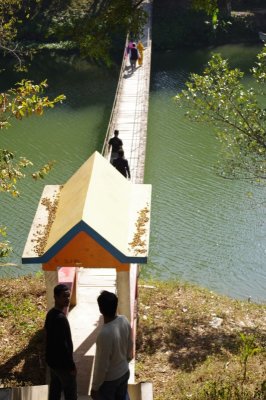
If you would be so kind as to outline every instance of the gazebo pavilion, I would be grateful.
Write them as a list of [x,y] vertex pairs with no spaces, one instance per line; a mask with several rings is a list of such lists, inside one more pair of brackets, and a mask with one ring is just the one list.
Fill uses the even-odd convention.
[[[89,336],[95,338],[92,333],[99,318],[99,310],[94,307],[92,311],[95,315],[91,330],[84,333],[84,337],[80,337],[82,329],[80,325],[87,315],[81,315],[85,309],[90,312],[82,303],[96,303],[96,298],[90,299],[89,290],[85,290],[84,278],[87,283],[93,279],[94,271],[101,271],[98,281],[98,293],[103,288],[109,287],[110,273],[114,283],[112,290],[116,292],[119,299],[118,312],[127,316],[131,323],[135,337],[135,329],[137,313],[136,305],[137,301],[137,281],[139,265],[147,262],[149,243],[151,192],[151,185],[143,184],[133,184],[122,175],[103,157],[96,151],[64,185],[48,185],[44,188],[24,250],[22,260],[24,264],[36,263],[41,264],[45,275],[47,294],[47,310],[53,306],[53,288],[59,282],[66,282],[72,290],[72,306],[77,305],[73,309],[78,318],[71,318],[72,310],[69,315],[71,329],[79,333],[78,344],[74,348],[79,349]],[[80,381],[80,390],[87,393],[89,386]],[[93,363],[92,359],[89,371],[85,369],[84,374],[91,373]],[[81,297],[80,282],[83,288]],[[87,380],[84,376],[81,381]],[[75,356],[79,357],[79,351]]]

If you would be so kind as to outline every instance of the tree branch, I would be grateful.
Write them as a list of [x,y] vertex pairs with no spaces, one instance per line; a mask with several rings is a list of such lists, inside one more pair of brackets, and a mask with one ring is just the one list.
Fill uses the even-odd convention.
[[18,60],[19,64],[19,68],[21,68],[22,64],[22,60],[18,55],[16,51],[17,45],[16,45],[14,49],[9,48],[0,43],[0,48],[9,53],[13,54],[14,57]]
[[144,0],[140,0],[138,1],[137,2],[137,3],[133,5],[133,9],[135,9],[139,7],[139,5],[141,5],[142,4]]

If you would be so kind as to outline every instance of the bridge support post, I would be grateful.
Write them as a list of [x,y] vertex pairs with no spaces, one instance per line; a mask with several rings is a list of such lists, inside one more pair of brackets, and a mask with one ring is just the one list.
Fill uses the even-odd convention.
[[131,318],[130,291],[131,293],[130,286],[130,265],[126,265],[124,269],[123,270],[117,269],[117,285],[118,307],[118,313],[126,316],[131,324],[132,323]]
[[58,284],[58,271],[44,271],[45,277],[46,289],[47,309],[48,310],[50,310],[54,305],[54,295],[53,291],[54,287]]

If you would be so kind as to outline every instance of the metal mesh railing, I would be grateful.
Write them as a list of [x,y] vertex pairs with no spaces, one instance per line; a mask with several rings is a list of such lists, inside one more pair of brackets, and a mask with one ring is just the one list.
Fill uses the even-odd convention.
[[[106,158],[110,159],[110,153],[108,149],[108,143],[111,136],[114,130],[114,128],[116,123],[116,119],[115,112],[116,114],[117,104],[119,103],[122,85],[123,85],[123,75],[125,68],[127,60],[125,56],[125,50],[124,50],[122,62],[119,77],[116,91],[113,106],[112,108],[108,126],[107,129],[101,154]],[[125,49],[127,48],[128,44],[128,34],[127,36],[125,45]]]
[[[144,61],[140,71],[135,71],[134,78],[138,78],[135,81],[135,89],[130,100],[130,93],[126,92],[127,86],[123,88],[124,82],[126,86],[125,75],[127,59],[124,52],[116,91],[113,105],[102,150],[102,155],[109,160],[111,155],[109,148],[108,143],[115,129],[120,129],[119,121],[125,120],[128,115],[130,119],[130,139],[127,139],[127,153],[125,155],[129,162],[131,173],[131,180],[136,183],[141,183],[144,178],[144,169],[146,145],[146,139],[148,112],[150,69],[151,47],[151,40],[150,36],[151,26],[149,20],[145,28],[142,40],[145,45],[146,49],[144,53]],[[123,109],[122,103],[126,99],[132,104],[132,114],[128,114],[129,111]],[[125,46],[127,49],[128,41],[128,37],[127,35]],[[123,101],[121,96],[125,96]]]

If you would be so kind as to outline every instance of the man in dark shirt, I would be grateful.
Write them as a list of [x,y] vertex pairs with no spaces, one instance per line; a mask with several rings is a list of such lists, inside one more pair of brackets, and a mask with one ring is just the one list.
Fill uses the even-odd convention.
[[131,72],[133,75],[133,73],[136,68],[136,63],[139,57],[138,49],[136,47],[136,43],[133,43],[132,46],[132,48],[130,48],[129,58],[130,58]]
[[119,149],[121,149],[123,145],[123,143],[121,139],[119,137],[118,139],[119,131],[117,130],[114,131],[114,136],[110,139],[108,143],[109,145],[109,152],[111,148],[112,149],[111,154],[111,158],[110,162],[112,163],[115,158],[117,158]]
[[63,311],[69,304],[70,298],[70,292],[67,286],[59,283],[54,289],[55,306],[47,314],[45,322],[46,338],[46,350],[45,354],[47,363],[50,369],[49,400],[60,400],[62,391],[64,392],[65,400],[77,400],[76,366],[73,360],[73,345],[69,323]]
[[113,162],[113,166],[125,177],[130,179],[130,171],[128,162],[124,157],[124,152],[121,148],[118,152],[118,158],[116,158]]

